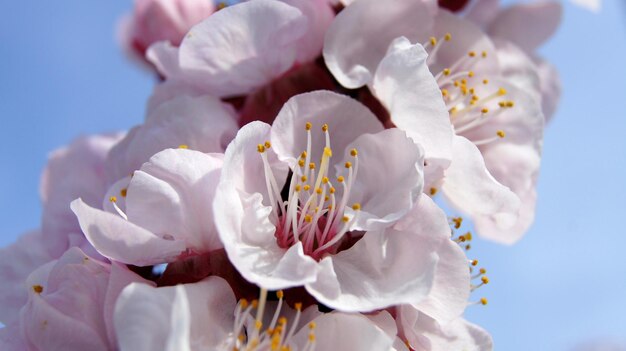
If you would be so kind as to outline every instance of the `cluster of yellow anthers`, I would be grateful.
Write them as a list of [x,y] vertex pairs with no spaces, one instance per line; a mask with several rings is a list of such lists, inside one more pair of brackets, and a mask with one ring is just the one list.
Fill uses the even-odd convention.
[[[348,199],[358,171],[358,152],[355,148],[349,151],[353,161],[346,161],[344,165],[348,176],[337,176],[336,181],[343,193],[339,199],[337,190],[328,174],[330,170],[330,160],[333,154],[330,144],[330,136],[328,124],[324,124],[321,129],[325,137],[325,143],[319,164],[312,162],[311,157],[312,140],[311,135],[312,124],[308,121],[304,126],[307,134],[307,149],[300,154],[290,181],[286,201],[281,196],[282,189],[278,184],[273,174],[267,154],[272,144],[268,141],[257,145],[257,150],[260,154],[263,161],[266,184],[270,203],[273,208],[271,215],[277,225],[276,236],[279,246],[288,247],[298,242],[302,242],[305,253],[314,257],[319,256],[339,242],[356,219],[356,215],[351,218],[345,214]],[[360,203],[354,203],[351,207],[357,214],[361,207]]]
[[[233,334],[234,338],[231,345],[233,351],[263,351],[267,350],[276,351],[288,351],[293,349],[292,339],[297,330],[302,310],[302,303],[297,303],[294,305],[296,312],[295,316],[291,322],[285,317],[280,315],[284,304],[283,300],[284,294],[282,290],[277,291],[278,303],[270,323],[265,329],[262,321],[267,297],[267,290],[262,289],[259,300],[254,300],[250,303],[245,299],[241,299],[236,307]],[[316,325],[314,321],[308,324],[309,333],[307,342],[301,351],[311,351],[315,350],[315,331]],[[252,311],[256,309],[256,316],[253,320]],[[246,329],[246,325],[252,325],[251,330]]]
[[[469,243],[473,237],[471,232],[469,231],[461,235],[455,236],[455,232],[460,229],[463,223],[463,217],[452,217],[448,219],[451,227],[452,236],[452,240],[467,250],[471,248]],[[468,262],[472,281],[477,280],[481,282],[477,284],[471,283],[471,290],[472,292],[481,287],[489,283],[489,278],[485,275],[488,271],[484,268],[478,268],[478,272],[475,272],[478,265],[478,260],[475,259]],[[478,304],[487,305],[487,299],[483,297],[472,304]]]
[[[478,96],[475,88],[471,84],[489,85],[489,80],[485,78],[479,80],[475,78],[476,74],[471,68],[475,66],[480,58],[485,58],[489,55],[485,50],[479,54],[474,51],[470,51],[455,62],[449,67],[442,70],[435,76],[450,115],[451,121],[458,135],[480,126],[488,121],[488,116],[493,116],[505,109],[514,107],[514,102],[510,100],[502,100],[498,102],[499,110],[491,113],[487,105],[492,101],[508,95],[506,89],[500,88],[485,97]],[[439,39],[432,37],[424,46],[429,52],[428,64],[432,65],[436,60],[436,55],[443,43],[451,41],[452,36],[448,33]],[[474,144],[481,145],[493,142],[506,136],[505,130],[496,130],[495,136],[481,140],[473,140]]]

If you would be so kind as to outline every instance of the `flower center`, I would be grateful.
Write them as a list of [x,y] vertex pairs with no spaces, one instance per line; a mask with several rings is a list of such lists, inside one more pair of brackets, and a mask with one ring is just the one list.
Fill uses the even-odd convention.
[[[471,131],[486,124],[497,115],[514,106],[514,101],[504,99],[508,92],[503,88],[489,89],[489,80],[485,78],[478,78],[474,70],[478,62],[488,56],[487,51],[477,52],[471,51],[453,63],[450,67],[441,70],[434,76],[440,88],[449,113],[451,122],[454,127],[456,134],[465,136],[478,146],[488,144],[505,137],[506,133],[502,130],[494,130],[492,137],[477,139],[469,135]],[[429,55],[427,63],[431,69],[437,66],[437,54],[441,47],[453,39],[449,33],[438,39],[432,36],[429,41],[423,45]],[[481,91],[492,90],[485,96],[478,96],[477,91],[481,84]],[[494,106],[494,101],[498,101],[496,109],[491,109],[487,106]]]
[[[281,195],[281,190],[278,186],[268,161],[266,152],[272,145],[268,142],[256,146],[263,160],[265,177],[271,205],[273,209],[270,216],[276,225],[275,236],[280,247],[287,248],[297,243],[302,242],[304,253],[318,260],[326,253],[334,251],[340,243],[356,219],[356,215],[351,218],[345,214],[350,192],[358,171],[358,153],[356,149],[349,151],[353,161],[349,161],[344,164],[347,174],[338,176],[335,180],[340,188],[339,192],[329,176],[330,160],[333,154],[330,145],[330,137],[328,125],[324,124],[321,129],[325,136],[325,144],[319,164],[311,161],[311,132],[312,124],[307,121],[305,128],[307,135],[307,150],[302,152],[292,172],[285,201]],[[358,213],[360,209],[360,204],[356,203],[350,207]]]
[[[262,321],[267,298],[267,290],[261,289],[259,300],[255,300],[250,303],[245,299],[241,299],[237,305],[235,311],[235,319],[233,329],[233,338],[230,342],[229,349],[239,351],[239,350],[256,351],[266,350],[279,351],[286,351],[297,349],[293,344],[292,339],[297,330],[301,315],[302,309],[302,303],[295,303],[296,314],[291,322],[285,317],[280,315],[284,302],[283,300],[284,294],[282,290],[277,291],[278,302],[272,318],[268,326],[264,326]],[[316,326],[315,322],[308,323],[309,333],[307,342],[302,349],[302,351],[311,351],[315,350],[315,330]],[[256,310],[256,317],[253,317],[252,310]],[[245,327],[252,324],[251,328]]]

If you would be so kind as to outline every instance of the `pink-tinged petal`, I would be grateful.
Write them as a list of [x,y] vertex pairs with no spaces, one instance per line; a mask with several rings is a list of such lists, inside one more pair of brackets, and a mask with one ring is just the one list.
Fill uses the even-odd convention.
[[479,351],[491,351],[493,348],[493,342],[491,337],[485,330],[460,318],[450,323],[439,327],[433,322],[435,325],[432,329],[424,332],[424,336],[429,339],[432,346],[432,350],[456,350]]
[[308,29],[305,35],[299,41],[299,45],[297,51],[297,62],[304,63],[313,61],[321,54],[324,41],[324,37],[327,30],[335,16],[334,12],[327,0],[281,0],[284,2],[299,9],[308,20]]
[[22,334],[28,344],[35,349],[66,350],[79,349],[107,350],[109,347],[105,322],[102,316],[105,292],[108,284],[110,272],[109,266],[88,257],[79,248],[71,248],[57,261],[42,267],[29,276],[27,283],[29,298],[28,302],[20,312],[20,324],[22,328]]
[[165,77],[172,77],[180,74],[179,49],[167,41],[161,41],[155,43],[149,47],[146,53],[146,59],[150,61],[161,75]]
[[[359,203],[361,207],[357,214],[352,208],[348,208],[348,213],[357,218],[351,229],[356,230],[378,230],[389,226],[402,217],[414,206],[423,189],[423,151],[402,130],[394,128],[385,130],[376,134],[364,134],[349,145],[344,153],[347,161],[356,162],[350,154],[350,149],[355,148],[358,153],[358,168],[354,182],[350,190],[349,202],[354,203]],[[339,174],[344,173],[343,163],[337,166]]]
[[501,72],[502,79],[516,86],[535,97],[538,101],[541,99],[540,84],[540,78],[538,75],[538,68],[530,57],[520,48],[511,42],[500,40],[494,40],[497,48],[497,55]]
[[126,213],[130,222],[151,232],[160,237],[184,241],[187,248],[196,253],[208,252],[223,248],[214,225],[212,208],[215,191],[219,181],[222,164],[222,154],[207,154],[193,150],[177,149],[167,149],[156,154],[135,173],[129,184],[126,200]]
[[508,188],[497,181],[487,170],[480,152],[472,142],[463,137],[457,136],[453,142],[453,157],[451,165],[446,171],[442,189],[448,201],[459,210],[471,216],[474,221],[481,218],[491,221],[501,229],[510,229],[517,219],[520,203],[519,198]]
[[69,247],[68,235],[72,233],[80,233],[80,228],[75,217],[69,208],[69,202],[81,196],[90,206],[99,206],[103,195],[107,189],[104,161],[107,154],[112,146],[119,141],[122,135],[116,134],[112,135],[100,135],[78,138],[69,146],[56,150],[50,155],[48,164],[42,175],[40,191],[43,204],[42,227],[42,232],[46,239],[45,243],[52,257],[58,257]]
[[553,1],[538,2],[525,4],[516,4],[500,11],[489,26],[488,31],[490,35],[513,42],[527,52],[533,52],[543,43],[554,34],[560,23],[562,14],[562,8],[559,2]]
[[153,282],[144,279],[135,273],[131,271],[124,265],[116,263],[112,263],[111,268],[111,273],[104,301],[104,310],[103,315],[109,341],[110,345],[118,345],[113,322],[115,304],[120,294],[124,288],[132,283],[140,283],[154,286]]
[[540,81],[540,86],[542,106],[542,110],[546,120],[546,123],[550,121],[557,109],[560,99],[562,88],[559,73],[555,66],[542,59],[536,58],[534,60],[537,67]]
[[[298,95],[293,97],[285,104],[276,118],[271,129],[271,138],[272,146],[280,160],[287,162],[292,167],[297,166],[297,160],[301,153],[307,149],[307,133],[305,129],[306,122],[311,122],[313,126],[311,132],[311,160],[320,161],[325,144],[325,135],[321,129],[323,124],[328,124],[328,129],[330,136],[330,146],[334,153],[342,152],[352,142],[362,134],[379,132],[383,130],[383,126],[373,114],[364,106],[352,98],[329,91],[317,91]],[[332,158],[340,161],[341,156]]]
[[420,44],[413,45],[405,38],[397,38],[390,47],[389,52],[380,63],[373,81],[373,92],[388,110],[391,116],[391,121],[424,148],[428,168],[439,168],[444,169],[448,166],[451,154],[453,132],[449,119],[449,115],[445,105],[438,85],[430,71],[427,64],[427,53]]
[[485,27],[492,22],[493,18],[497,15],[500,9],[500,0],[474,0],[465,15],[465,18],[471,21],[481,27]]
[[216,277],[211,277],[197,283],[170,287],[154,288],[147,285],[134,283],[125,288],[116,303],[114,322],[121,350],[151,350],[160,349],[173,350],[187,349],[191,346],[203,348],[209,348],[217,346],[224,340],[232,329],[236,300],[226,280]]
[[174,260],[186,250],[184,241],[174,240],[166,240],[116,215],[93,208],[86,204],[79,198],[71,203],[71,208],[78,218],[81,228],[92,245],[104,256],[110,259],[124,263],[144,266],[166,262]]
[[7,327],[0,328],[0,349],[4,351],[23,351],[28,349],[21,335],[19,323],[16,322],[6,326]]
[[470,292],[470,275],[467,264],[468,260],[463,250],[454,242],[450,240],[450,230],[446,214],[434,202],[430,197],[421,196],[417,205],[409,214],[396,224],[396,228],[405,229],[413,228],[422,234],[421,242],[435,241],[435,249],[438,259],[432,288],[427,297],[413,306],[441,323],[446,323],[459,317],[466,308]]
[[[365,316],[357,314],[352,315],[342,313],[335,312],[322,315],[314,320],[316,325],[315,332],[315,350],[340,350],[345,351],[378,350],[391,350],[394,340]],[[294,343],[303,347],[307,344],[309,331],[308,328],[302,328],[294,337]]]
[[325,37],[323,55],[327,66],[340,84],[347,88],[358,88],[367,84],[373,79],[376,68],[385,55],[390,43],[399,36],[405,36],[413,42],[419,39],[428,38],[432,33],[433,19],[437,11],[437,2],[429,0],[404,1],[400,0],[387,1],[371,0],[360,0],[353,3],[338,14],[328,30]]
[[288,70],[295,62],[299,41],[305,34],[308,27],[307,18],[298,9],[278,1],[258,0],[238,4],[219,11],[191,29],[181,44],[179,52],[179,61],[185,79],[202,86],[212,95],[222,97],[246,94],[272,80]]
[[[492,41],[478,26],[471,22],[445,10],[440,10],[437,15],[433,31],[430,35],[439,38],[443,38],[448,32],[451,36],[450,41],[444,41],[435,56],[429,59],[434,60],[430,67],[433,72],[438,73],[447,68],[455,67],[455,71],[474,71],[483,74],[494,73],[498,73],[498,62],[495,54],[496,50]],[[456,63],[461,59],[467,58],[468,53],[473,51],[477,54],[475,59],[468,59],[461,63]],[[482,53],[486,53],[486,57],[482,57]],[[421,40],[426,41],[427,37]]]
[[24,287],[26,279],[30,273],[40,266],[54,258],[49,254],[45,245],[45,237],[38,231],[34,231],[20,236],[17,242],[7,247],[0,249],[0,280],[2,283],[0,286],[0,305],[2,308],[0,311],[0,321],[6,325],[17,319],[20,309],[27,301],[27,292]]
[[130,175],[152,156],[165,149],[178,147],[184,145],[190,149],[205,152],[222,152],[238,130],[235,114],[231,107],[216,98],[208,96],[191,97],[181,96],[164,103],[150,113],[143,125],[133,128],[123,140],[111,150],[107,160],[107,176],[111,182]]
[[476,220],[475,224],[477,229],[483,236],[506,243],[511,244],[520,239],[534,221],[535,208],[537,195],[536,190],[536,184],[539,172],[540,162],[540,155],[533,147],[526,145],[517,145],[509,143],[503,143],[489,148],[482,153],[491,174],[503,184],[507,186],[520,197],[521,205],[518,217],[514,226],[506,230],[496,227],[493,222],[483,219]]
[[323,304],[341,311],[351,312],[376,310],[403,303],[417,303],[427,296],[432,286],[438,258],[435,249],[441,240],[422,240],[424,234],[421,229],[431,227],[430,218],[425,217],[422,227],[400,230],[388,228],[383,231],[369,231],[352,247],[320,261],[320,270],[317,281],[306,285],[307,291]]

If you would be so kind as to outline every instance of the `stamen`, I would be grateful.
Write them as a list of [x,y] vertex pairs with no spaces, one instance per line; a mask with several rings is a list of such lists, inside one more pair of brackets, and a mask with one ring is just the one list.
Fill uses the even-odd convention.
[[128,218],[126,214],[121,210],[117,204],[117,197],[115,196],[111,196],[109,199],[109,200],[116,211],[124,220],[128,220]]

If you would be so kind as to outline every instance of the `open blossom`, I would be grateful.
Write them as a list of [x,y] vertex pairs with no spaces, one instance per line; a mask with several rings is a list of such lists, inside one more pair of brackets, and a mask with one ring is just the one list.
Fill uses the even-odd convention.
[[190,95],[207,94],[220,97],[228,97],[248,94],[286,73],[296,64],[310,62],[320,54],[325,30],[333,16],[332,10],[325,0],[306,1],[302,0],[276,1],[266,0],[255,0],[241,3],[219,11],[194,27],[188,32],[178,48],[166,42],[157,43],[148,50],[148,58],[165,78],[165,82],[155,90],[156,99],[163,100],[174,94],[186,94]]
[[143,284],[131,284],[122,292],[115,308],[115,328],[118,335],[120,350],[149,350],[160,349],[168,351],[203,350],[227,351],[234,350],[281,350],[285,349],[305,351],[320,350],[390,350],[394,339],[364,316],[336,313],[322,314],[314,306],[302,311],[299,303],[293,310],[284,303],[282,291],[277,292],[278,302],[268,302],[266,294],[251,303],[243,299],[237,302],[227,282],[218,277],[210,277],[198,283],[156,288]]
[[[302,286],[319,301],[329,306],[348,311],[382,308],[402,300],[417,304],[430,290],[440,237],[449,235],[449,227],[430,199],[422,196],[421,151],[401,130],[393,129],[384,131],[379,121],[364,107],[350,98],[329,92],[320,91],[296,96],[288,101],[271,126],[258,122],[244,126],[226,152],[223,171],[215,202],[216,224],[229,258],[246,279],[268,289]],[[414,207],[418,205],[420,220],[410,227],[397,229],[390,227]]]
[[[473,24],[436,7],[434,1],[397,2],[390,10],[376,1],[364,0],[352,4],[337,16],[326,37],[324,56],[328,67],[341,84],[349,88],[356,88],[366,85],[387,109],[392,123],[405,131],[425,149],[426,191],[435,194],[440,188],[451,203],[474,219],[479,233],[494,240],[510,243],[518,240],[532,222],[535,201],[534,186],[538,171],[543,130],[543,118],[536,95],[509,82],[499,71],[497,50],[489,38]],[[379,28],[363,27],[354,24],[376,17]],[[414,16],[423,16],[424,20],[416,21]],[[537,73],[530,70],[531,79]],[[425,45],[411,44],[412,40]]]
[[103,263],[90,258],[77,248],[71,248],[57,260],[52,261],[40,267],[30,274],[23,289],[27,289],[28,299],[21,309],[19,319],[0,331],[0,349],[9,351],[28,350],[100,350],[104,351],[114,349],[117,342],[113,329],[113,308],[119,294],[126,285],[132,282],[141,282],[145,284],[151,284],[121,265]]
[[71,207],[75,214],[86,237],[103,256],[120,262],[142,266],[174,261],[183,257],[205,253],[220,249],[222,245],[216,231],[212,214],[212,202],[222,166],[222,154],[209,154],[187,149],[167,149],[155,155],[130,177],[126,177],[113,185],[103,200],[103,210],[88,205],[81,198],[72,202]]

